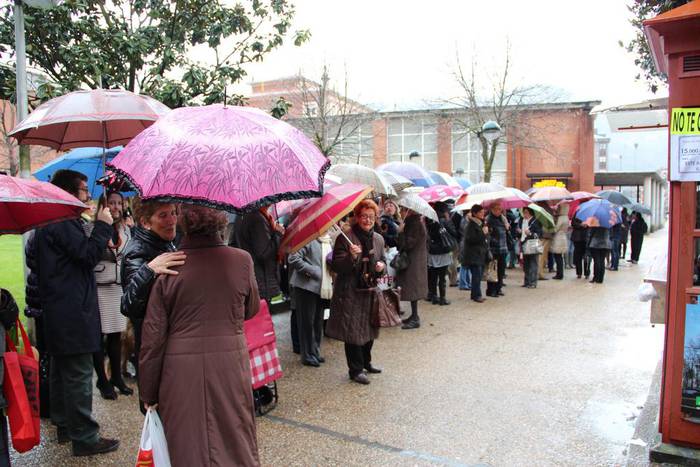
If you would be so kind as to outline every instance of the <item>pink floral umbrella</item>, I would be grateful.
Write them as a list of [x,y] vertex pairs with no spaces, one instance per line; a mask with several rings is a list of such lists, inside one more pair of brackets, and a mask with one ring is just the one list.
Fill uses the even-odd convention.
[[156,199],[201,204],[221,209],[240,212],[271,204],[284,199],[296,199],[320,196],[323,188],[323,176],[331,163],[301,131],[255,108],[217,105],[197,107],[187,107],[174,110],[134,138],[107,166],[122,177],[146,199]]
[[418,195],[430,203],[451,199],[455,200],[461,196],[464,192],[461,188],[445,185],[435,185],[424,189]]
[[167,106],[147,96],[139,95],[123,90],[111,90],[96,89],[77,91],[55,98],[39,106],[26,118],[15,127],[10,134],[21,144],[47,146],[60,151],[82,147],[98,147],[107,148],[124,145],[159,118],[171,111]]

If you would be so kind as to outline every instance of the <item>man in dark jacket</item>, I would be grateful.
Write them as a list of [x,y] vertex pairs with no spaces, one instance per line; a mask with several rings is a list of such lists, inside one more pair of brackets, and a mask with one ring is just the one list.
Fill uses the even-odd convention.
[[493,258],[497,265],[497,281],[493,282],[487,282],[486,296],[496,297],[504,295],[502,289],[504,282],[506,266],[506,260],[508,252],[508,239],[510,226],[503,213],[502,205],[498,202],[494,202],[491,206],[490,212],[486,218],[485,222],[489,230],[489,247],[492,254]]
[[[93,368],[92,354],[101,348],[101,329],[94,273],[93,269],[98,263],[112,233],[112,218],[108,209],[99,212],[91,236],[87,237],[79,220],[68,220],[37,229],[35,236],[39,291],[47,349],[52,358],[50,389],[52,422],[56,425],[59,443],[71,441],[74,456],[84,456],[110,452],[118,449],[119,441],[99,437],[99,426],[92,416]],[[87,177],[77,172],[59,169],[53,176],[52,183],[85,202],[89,199]]]

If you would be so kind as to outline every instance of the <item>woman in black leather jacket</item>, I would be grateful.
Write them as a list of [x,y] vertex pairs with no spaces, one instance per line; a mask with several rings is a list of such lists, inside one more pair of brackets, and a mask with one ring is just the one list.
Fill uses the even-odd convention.
[[121,299],[121,312],[131,320],[134,330],[137,361],[141,342],[141,328],[145,315],[151,288],[158,274],[178,274],[171,268],[184,264],[185,254],[177,251],[173,241],[176,237],[177,209],[176,204],[155,202],[141,202],[135,199],[134,210],[138,225],[134,228],[131,239],[124,250],[121,268],[122,285],[124,293]]

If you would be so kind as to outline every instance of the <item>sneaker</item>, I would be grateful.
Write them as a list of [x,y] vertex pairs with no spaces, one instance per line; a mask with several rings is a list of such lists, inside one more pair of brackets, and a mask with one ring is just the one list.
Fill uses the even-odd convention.
[[100,437],[97,442],[90,444],[74,441],[73,442],[72,450],[75,457],[91,456],[99,454],[103,454],[115,451],[119,448],[119,440],[103,438]]

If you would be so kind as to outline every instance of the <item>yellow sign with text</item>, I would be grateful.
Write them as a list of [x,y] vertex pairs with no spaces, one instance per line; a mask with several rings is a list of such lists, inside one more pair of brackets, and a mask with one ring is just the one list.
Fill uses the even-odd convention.
[[700,135],[700,108],[673,108],[672,112],[670,132],[674,135]]

